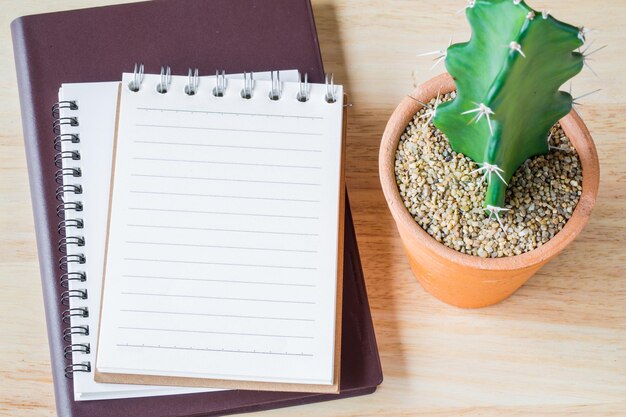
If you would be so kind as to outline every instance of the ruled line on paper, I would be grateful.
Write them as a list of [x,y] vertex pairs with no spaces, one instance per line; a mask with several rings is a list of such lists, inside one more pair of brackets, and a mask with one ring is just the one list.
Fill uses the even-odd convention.
[[214,228],[192,227],[174,226],[154,225],[132,224],[127,224],[128,227],[156,228],[165,229],[191,230],[206,231],[228,232],[243,233],[264,234],[279,235],[302,236],[308,236],[315,237],[320,235],[316,233],[281,232],[277,231],[266,231],[252,230],[232,229]]
[[312,336],[291,335],[271,334],[250,333],[234,332],[228,332],[204,330],[199,330],[195,329],[191,330],[181,329],[149,328],[139,327],[123,326],[118,326],[118,329],[126,330],[153,331],[169,332],[190,333],[210,334],[225,335],[242,336],[263,337],[284,338],[301,339],[316,339]]
[[313,267],[290,266],[278,265],[244,264],[234,263],[206,262],[208,261],[191,261],[171,260],[159,259],[137,258],[123,258],[124,260],[129,261],[151,262],[164,263],[192,264],[218,265],[219,266],[237,266],[244,267],[285,269],[304,270],[317,270],[317,268]]
[[212,194],[190,193],[176,193],[170,192],[150,191],[130,190],[129,193],[140,194],[167,195],[174,196],[204,197],[214,198],[237,199],[253,200],[274,201],[296,202],[309,203],[319,203],[320,200],[293,199],[285,198],[261,197],[244,196],[224,195]]
[[261,113],[253,113],[233,112],[211,111],[190,110],[180,109],[154,108],[142,107],[137,107],[137,110],[151,111],[172,112],[192,113],[209,114],[231,115],[240,116],[240,115],[247,116],[271,117],[288,118],[306,119],[317,120],[324,120],[324,117],[318,116],[310,116],[277,114]]
[[116,344],[117,347],[140,348],[168,349],[177,350],[205,351],[217,352],[230,353],[253,354],[267,355],[290,356],[297,356],[312,357],[315,356],[311,353],[297,353],[281,352],[259,351],[234,350],[205,348],[183,347],[171,346],[149,345],[120,344]]
[[197,278],[174,277],[160,276],[136,275],[123,274],[122,276],[126,278],[145,279],[170,280],[186,281],[209,282],[232,283],[236,284],[255,285],[269,285],[280,286],[303,287],[316,287],[316,284],[288,283],[277,282],[259,281],[251,281],[233,280],[219,279]]
[[300,219],[315,220],[319,220],[319,217],[315,216],[302,216],[282,215],[274,214],[252,213],[217,212],[211,211],[192,210],[170,209],[148,208],[133,207],[129,207],[128,210],[151,211],[157,211],[170,212],[185,213],[208,214],[224,215],[243,216],[261,217],[282,218]]
[[278,168],[310,169],[314,169],[318,170],[323,167],[317,166],[308,166],[288,165],[266,164],[250,163],[217,161],[195,160],[160,158],[138,157],[133,157],[132,160],[142,160],[151,161],[170,162],[193,163],[201,163],[221,165],[229,165],[252,166]]
[[177,142],[156,141],[142,140],[133,140],[133,143],[156,144],[164,145],[189,146],[212,147],[220,148],[239,149],[265,150],[278,151],[306,152],[307,153],[321,153],[323,150],[311,149],[283,148],[269,147],[248,146],[226,145],[209,144]]
[[128,240],[124,243],[131,244],[146,245],[169,246],[189,247],[210,248],[225,249],[248,250],[266,251],[273,252],[283,252],[306,253],[318,253],[318,251],[312,250],[289,249],[275,248],[248,247],[216,245],[194,244],[181,243],[159,242],[135,241],[128,241]]
[[289,318],[277,317],[257,316],[235,315],[222,314],[202,313],[177,312],[165,311],[144,310],[126,309],[121,309],[122,312],[138,313],[153,314],[176,315],[201,316],[215,317],[230,318],[253,319],[265,320],[288,321],[315,322],[315,319],[299,318]]
[[223,297],[200,295],[173,294],[167,293],[153,293],[131,292],[120,292],[121,295],[147,296],[160,297],[185,298],[205,299],[209,299],[233,301],[257,302],[278,303],[295,304],[314,305],[317,303],[313,301],[282,300],[270,299],[239,298],[233,297]]
[[281,181],[271,181],[261,180],[241,179],[223,178],[205,177],[190,177],[182,176],[164,175],[142,174],[136,174],[134,173],[130,175],[134,177],[159,178],[178,179],[201,180],[224,182],[256,183],[267,184],[287,185],[308,186],[320,186],[320,183],[295,182]]
[[222,128],[195,126],[167,125],[138,124],[137,124],[134,126],[141,127],[164,128],[180,129],[201,130],[220,131],[239,132],[248,133],[271,134],[281,134],[297,136],[323,136],[323,133],[313,132],[284,131],[256,130],[242,129]]

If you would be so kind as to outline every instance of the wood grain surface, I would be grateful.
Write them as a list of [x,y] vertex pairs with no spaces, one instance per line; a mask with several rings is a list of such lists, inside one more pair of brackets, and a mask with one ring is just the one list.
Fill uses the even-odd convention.
[[[536,275],[516,295],[497,306],[479,310],[462,310],[442,304],[424,291],[412,276],[378,182],[377,163],[379,140],[393,107],[417,85],[442,71],[443,67],[430,71],[431,61],[416,54],[446,47],[450,34],[456,42],[467,39],[470,30],[463,15],[454,13],[466,4],[461,0],[313,0],[325,66],[345,86],[354,106],[349,111],[347,166],[347,180],[385,378],[375,395],[259,413],[267,416],[626,416],[626,117],[625,71],[626,61],[626,1],[530,0],[532,7],[550,9],[558,19],[600,30],[592,34],[597,46],[609,44],[590,61],[599,78],[586,69],[573,83],[574,96],[603,87],[602,91],[582,100],[580,111],[597,143],[602,171],[599,198],[590,223],[575,243]],[[0,415],[32,417],[55,415],[46,333],[9,24],[16,16],[120,2],[104,0],[0,0],[0,173]]]

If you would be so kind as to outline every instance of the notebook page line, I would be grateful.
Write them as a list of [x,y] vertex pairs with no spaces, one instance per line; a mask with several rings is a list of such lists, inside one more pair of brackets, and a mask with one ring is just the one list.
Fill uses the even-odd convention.
[[188,247],[209,248],[227,249],[246,250],[260,251],[281,252],[311,253],[318,253],[318,251],[314,250],[297,249],[275,248],[252,247],[238,246],[213,245],[203,244],[180,243],[170,242],[161,242],[139,241],[126,241],[125,243],[131,244],[144,245],[151,245],[174,246]]
[[279,231],[246,230],[236,229],[211,228],[201,227],[190,227],[167,225],[158,225],[136,224],[128,224],[125,226],[132,227],[154,228],[187,230],[206,231],[226,232],[241,233],[248,233],[265,234],[280,235],[303,236],[309,236],[313,237],[320,235],[316,233],[281,232]]
[[138,160],[167,162],[194,163],[214,164],[229,165],[233,165],[250,166],[263,167],[284,168],[307,169],[314,169],[318,170],[322,168],[321,166],[306,166],[290,165],[268,164],[253,163],[231,162],[220,161],[200,160],[187,160],[183,159],[163,158],[135,157],[131,159]]
[[283,218],[298,219],[317,220],[320,218],[316,216],[296,216],[286,215],[272,214],[250,213],[217,212],[211,211],[190,210],[176,209],[170,209],[147,207],[129,207],[129,210],[150,211],[159,211],[172,212],[185,213],[208,214],[213,214],[229,216],[243,216],[262,217]]
[[213,131],[240,132],[246,133],[267,134],[281,134],[293,136],[323,136],[323,133],[313,132],[286,131],[264,130],[237,129],[231,128],[220,128],[204,126],[195,126],[173,125],[140,124],[136,124],[135,126],[140,127],[167,129],[174,129],[178,130],[185,129],[208,130]]
[[241,196],[231,195],[202,194],[196,193],[178,193],[168,192],[150,191],[130,190],[130,193],[139,194],[155,194],[162,195],[181,196],[200,197],[219,198],[236,199],[255,200],[278,201],[292,202],[309,203],[319,203],[321,200],[313,200],[291,199],[284,198],[262,197]]
[[315,318],[305,318],[283,317],[273,317],[259,316],[239,315],[218,314],[204,313],[199,313],[187,312],[175,311],[177,312],[169,311],[142,310],[132,309],[122,309],[121,312],[137,313],[156,314],[177,315],[200,316],[231,318],[249,319],[268,320],[290,321],[309,322],[315,322]]
[[236,332],[225,332],[196,329],[178,329],[156,328],[135,327],[129,326],[118,326],[118,329],[125,330],[150,331],[161,332],[190,333],[196,333],[213,334],[233,336],[242,336],[265,337],[283,338],[304,339],[314,339],[314,336],[300,335],[269,334]]
[[260,299],[246,298],[226,297],[208,296],[204,295],[182,294],[158,293],[130,292],[126,292],[122,291],[120,295],[134,295],[150,297],[165,297],[188,298],[213,299],[216,300],[241,301],[246,302],[271,303],[303,304],[313,305],[317,303],[313,301],[280,300],[278,299]]
[[229,115],[240,116],[263,117],[293,118],[299,119],[310,120],[324,120],[324,117],[320,116],[302,115],[273,114],[263,113],[253,113],[231,112],[216,111],[198,110],[180,109],[162,108],[157,108],[137,107],[137,110],[154,111],[166,112],[185,113]]
[[241,350],[217,349],[206,348],[188,347],[172,346],[150,345],[140,344],[142,345],[122,344],[117,344],[118,347],[150,349],[170,349],[179,350],[202,351],[243,354],[266,355],[291,356],[305,356],[312,357],[315,355],[311,353],[299,353],[281,352],[263,351],[255,350],[251,351]]
[[238,263],[215,262],[201,261],[186,260],[164,259],[136,258],[127,258],[122,259],[126,261],[141,262],[187,264],[197,264],[208,265],[229,266],[255,268],[284,269],[288,269],[308,271],[314,271],[318,269],[317,267],[303,266],[275,265],[254,264]]
[[188,180],[200,180],[213,181],[236,182],[250,183],[275,184],[283,185],[310,186],[320,186],[320,183],[295,182],[281,181],[269,181],[261,180],[245,179],[223,178],[199,177],[187,177],[183,176],[163,175],[147,174],[133,173],[129,175],[136,177],[159,178],[179,179]]
[[276,285],[281,286],[304,287],[315,288],[316,284],[296,283],[276,282],[258,281],[254,281],[226,279],[193,278],[187,277],[158,276],[134,275],[125,274],[124,277],[132,279],[146,279],[150,280],[155,279],[167,280],[184,281],[211,282],[216,282],[232,284],[257,285]]
[[219,148],[242,149],[266,150],[273,151],[307,152],[310,153],[319,153],[323,150],[315,149],[307,149],[266,147],[252,146],[244,146],[224,145],[201,143],[170,142],[165,141],[145,140],[133,140],[134,143],[156,144],[161,145],[191,146],[214,147]]

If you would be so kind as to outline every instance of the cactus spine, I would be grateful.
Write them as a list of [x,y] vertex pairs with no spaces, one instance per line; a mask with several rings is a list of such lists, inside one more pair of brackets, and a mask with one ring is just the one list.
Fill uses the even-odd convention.
[[457,95],[454,100],[439,105],[433,120],[436,127],[446,134],[453,149],[469,157],[479,164],[479,169],[488,183],[484,207],[491,215],[503,211],[506,189],[514,173],[529,157],[549,153],[548,136],[550,128],[561,118],[570,112],[573,100],[570,94],[559,89],[564,83],[582,70],[585,56],[576,50],[584,44],[586,31],[558,21],[547,13],[536,12],[521,0],[470,0],[465,12],[473,31],[470,42],[450,45],[445,60],[446,68],[456,81]]

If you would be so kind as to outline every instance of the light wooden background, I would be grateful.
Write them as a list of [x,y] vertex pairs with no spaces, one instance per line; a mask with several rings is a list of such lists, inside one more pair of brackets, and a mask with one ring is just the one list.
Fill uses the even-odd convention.
[[[318,0],[314,6],[325,65],[346,86],[354,105],[349,112],[347,179],[385,379],[375,395],[262,413],[258,416],[550,416],[626,416],[626,133],[626,68],[626,1],[537,0],[530,3],[538,9],[546,8],[563,20],[600,30],[593,34],[597,46],[610,45],[591,62],[600,79],[586,71],[574,80],[575,96],[603,87],[603,91],[583,100],[582,113],[598,146],[602,172],[599,200],[589,226],[574,244],[522,288],[516,295],[495,307],[470,312],[450,307],[429,296],[413,279],[379,185],[377,170],[378,144],[387,119],[397,103],[418,84],[442,70],[430,71],[430,60],[416,57],[417,53],[443,48],[452,33],[455,41],[465,40],[469,32],[464,16],[454,13],[466,4],[461,0],[336,0]],[[54,416],[54,403],[19,108],[9,28],[10,21],[20,15],[115,3],[115,0],[19,0],[0,0],[0,243],[0,416]]]

